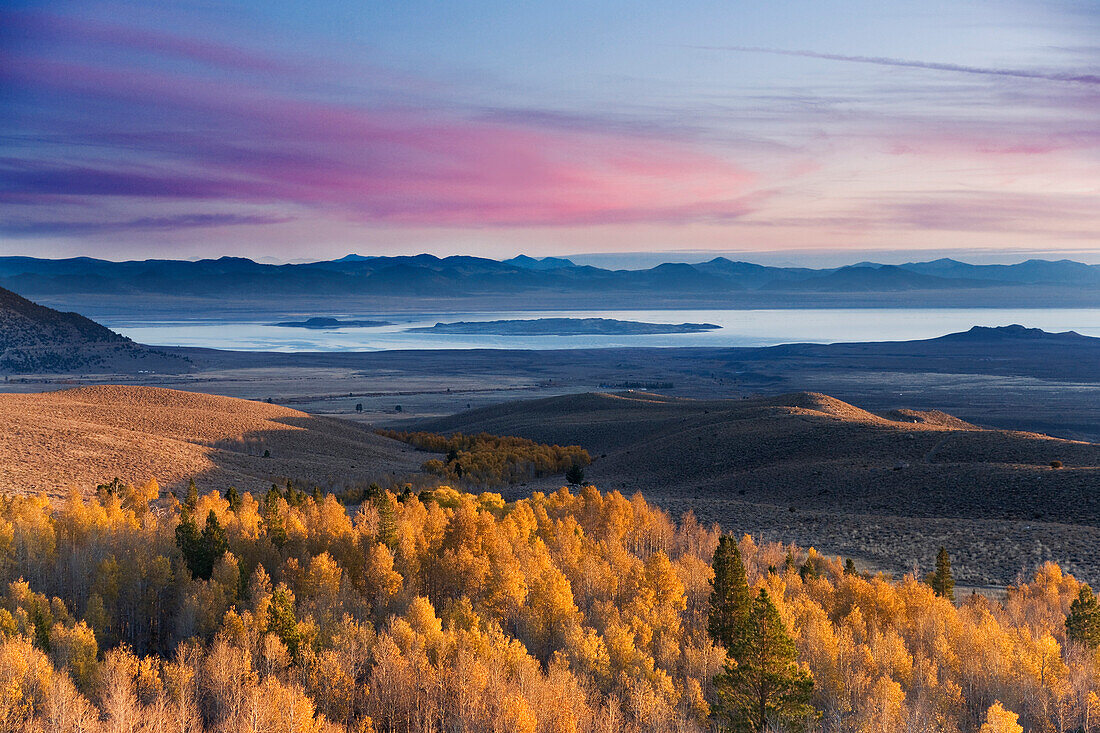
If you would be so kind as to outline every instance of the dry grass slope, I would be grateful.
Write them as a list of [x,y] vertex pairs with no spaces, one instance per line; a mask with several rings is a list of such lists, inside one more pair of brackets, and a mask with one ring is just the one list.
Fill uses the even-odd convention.
[[0,395],[0,479],[0,491],[63,493],[74,487],[85,492],[117,476],[128,483],[143,483],[154,476],[166,490],[176,488],[194,476],[202,489],[223,489],[232,483],[242,490],[261,490],[278,478],[306,479],[327,486],[416,471],[425,456],[404,445],[372,434],[352,424],[265,403],[157,388],[122,386],[102,386],[47,393]]
[[[899,572],[909,569],[915,560],[927,565],[941,543],[961,554],[963,578],[976,583],[1010,582],[1020,569],[1051,558],[1090,580],[1100,579],[1100,561],[1089,548],[1100,543],[1100,445],[1056,439],[1033,433],[982,429],[943,413],[897,410],[880,416],[819,393],[799,393],[749,400],[690,400],[645,393],[575,395],[502,405],[418,424],[418,428],[440,432],[482,430],[547,442],[573,442],[587,449],[595,460],[586,477],[604,490],[640,491],[674,511],[692,508],[704,520],[718,520],[730,531],[750,531],[769,537],[856,555]],[[1065,465],[1056,471],[1049,464],[1057,460]]]

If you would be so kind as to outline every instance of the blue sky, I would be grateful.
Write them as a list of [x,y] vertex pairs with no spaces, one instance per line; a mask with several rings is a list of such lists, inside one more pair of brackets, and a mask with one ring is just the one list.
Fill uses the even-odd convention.
[[1100,5],[1083,2],[698,2],[106,3],[14,3],[0,14],[0,252],[52,256],[86,254],[106,257],[243,255],[286,259],[358,253],[461,252],[494,256],[687,250],[759,253],[801,259],[894,252],[898,259],[928,253],[1010,258],[1037,253],[1096,259],[1100,218]]

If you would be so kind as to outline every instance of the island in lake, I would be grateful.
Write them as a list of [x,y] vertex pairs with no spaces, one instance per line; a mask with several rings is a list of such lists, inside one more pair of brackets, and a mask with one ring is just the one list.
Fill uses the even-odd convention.
[[416,332],[450,334],[519,335],[539,336],[606,335],[650,335],[700,332],[722,328],[718,325],[706,323],[688,323],[674,324],[652,323],[599,318],[539,318],[535,319],[438,323],[433,326],[410,328],[406,332]]
[[312,317],[304,321],[295,321],[279,322],[271,325],[282,327],[292,327],[314,329],[331,329],[353,327],[376,327],[393,325],[392,322],[376,320],[341,320],[329,317]]

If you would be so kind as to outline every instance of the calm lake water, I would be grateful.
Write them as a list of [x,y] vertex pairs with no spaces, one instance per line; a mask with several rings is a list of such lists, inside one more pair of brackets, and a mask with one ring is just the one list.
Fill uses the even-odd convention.
[[[120,320],[104,324],[144,344],[264,351],[362,351],[404,349],[551,349],[621,347],[682,347],[763,346],[797,342],[888,341],[930,338],[979,326],[1019,324],[1051,331],[1073,331],[1100,338],[1100,309],[949,309],[660,310],[467,312],[408,314],[365,313],[327,314],[345,320],[382,320],[394,322],[392,326],[322,330],[272,326],[275,321],[301,320],[313,314],[290,313],[263,321],[224,321],[214,320],[156,321]],[[712,323],[722,327],[716,330],[687,334],[615,336],[514,336],[408,333],[404,330],[442,322],[545,318],[549,317],[606,318],[657,323]]]

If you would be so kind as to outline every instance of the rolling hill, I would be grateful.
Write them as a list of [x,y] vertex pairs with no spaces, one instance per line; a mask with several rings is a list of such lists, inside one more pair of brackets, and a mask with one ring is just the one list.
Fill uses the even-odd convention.
[[190,365],[187,359],[141,345],[79,314],[61,312],[34,303],[10,291],[0,288],[0,373],[89,372],[186,371]]
[[201,490],[223,490],[232,484],[242,491],[263,491],[277,479],[294,478],[332,488],[415,472],[425,457],[402,444],[380,437],[351,423],[309,415],[286,407],[244,400],[148,387],[99,386],[45,393],[0,395],[0,432],[6,437],[0,444],[0,491],[62,495],[72,488],[85,492],[116,477],[128,483],[142,484],[154,477],[165,490],[180,489],[193,476]]
[[586,478],[602,488],[638,492],[674,510],[692,509],[703,519],[720,521],[728,531],[752,531],[768,538],[803,542],[863,556],[901,573],[905,570],[912,547],[954,543],[974,581],[1005,582],[1035,557],[1054,557],[1093,578],[1100,578],[1100,563],[1078,543],[1100,541],[1100,445],[1056,439],[1033,433],[983,429],[939,412],[900,409],[879,416],[822,394],[802,393],[747,400],[690,400],[645,393],[590,393],[506,404],[419,423],[418,429],[518,435],[542,442],[580,444],[596,458]]

